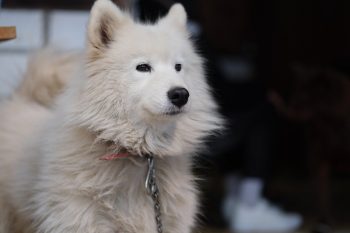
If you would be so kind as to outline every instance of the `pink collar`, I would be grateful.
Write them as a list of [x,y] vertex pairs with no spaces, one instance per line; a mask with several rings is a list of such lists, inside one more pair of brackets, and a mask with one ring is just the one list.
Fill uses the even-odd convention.
[[101,157],[100,156],[100,160],[110,161],[115,160],[121,158],[126,158],[132,156],[128,153],[126,152],[123,152],[119,153],[107,154]]

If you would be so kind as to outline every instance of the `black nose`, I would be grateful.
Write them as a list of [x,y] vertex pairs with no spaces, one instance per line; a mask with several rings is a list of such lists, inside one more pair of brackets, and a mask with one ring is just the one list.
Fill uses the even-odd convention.
[[176,106],[180,108],[181,107],[185,105],[188,101],[189,96],[189,92],[184,88],[177,87],[170,90],[169,90],[167,94],[170,101]]

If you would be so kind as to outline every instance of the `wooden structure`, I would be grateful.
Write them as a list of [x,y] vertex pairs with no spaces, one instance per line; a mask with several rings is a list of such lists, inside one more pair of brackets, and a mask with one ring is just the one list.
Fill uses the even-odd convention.
[[3,41],[12,39],[16,38],[16,27],[13,26],[5,27],[0,26],[0,41]]

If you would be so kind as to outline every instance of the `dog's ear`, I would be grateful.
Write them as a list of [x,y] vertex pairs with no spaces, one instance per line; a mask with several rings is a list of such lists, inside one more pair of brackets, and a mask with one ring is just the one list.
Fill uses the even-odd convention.
[[88,46],[90,46],[94,49],[100,49],[108,47],[109,43],[113,40],[117,30],[127,21],[130,20],[129,16],[127,15],[113,3],[109,0],[97,0],[94,4],[91,10],[88,26],[88,30],[87,34],[88,40]]
[[172,25],[180,28],[186,30],[187,16],[187,14],[184,8],[181,3],[175,3],[170,9],[168,13],[161,21],[161,23],[168,23],[172,24]]

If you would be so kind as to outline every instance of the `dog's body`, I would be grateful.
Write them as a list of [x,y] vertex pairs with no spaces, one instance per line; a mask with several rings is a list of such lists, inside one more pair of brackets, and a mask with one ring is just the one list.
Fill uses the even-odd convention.
[[[147,162],[144,156],[152,154],[155,158],[156,178],[160,193],[163,228],[165,233],[189,233],[194,224],[197,207],[197,192],[191,172],[191,156],[199,150],[204,137],[221,127],[222,121],[216,112],[216,106],[210,95],[203,73],[202,62],[189,41],[186,29],[186,14],[180,5],[173,6],[167,16],[154,25],[144,25],[136,23],[108,0],[98,0],[93,7],[88,28],[87,52],[80,65],[77,58],[67,57],[51,66],[58,73],[47,75],[38,81],[40,74],[28,75],[27,79],[35,79],[36,86],[30,81],[25,81],[10,99],[2,103],[0,110],[0,233],[48,232],[117,233],[147,233],[156,232],[154,205],[145,188],[145,178],[147,171]],[[125,152],[130,156],[110,161],[100,160],[104,155]],[[68,80],[67,76],[75,77],[67,84],[67,90],[58,98],[56,106],[51,106],[57,92]]]

